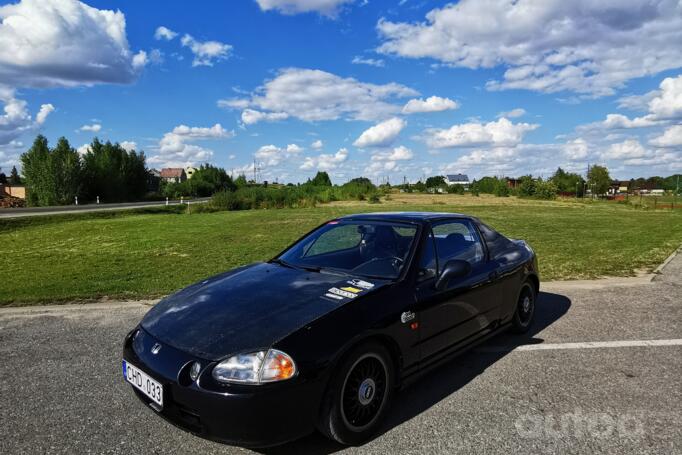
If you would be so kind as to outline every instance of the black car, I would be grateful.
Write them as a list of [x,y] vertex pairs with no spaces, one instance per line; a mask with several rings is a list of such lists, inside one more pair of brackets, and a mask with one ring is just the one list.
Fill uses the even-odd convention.
[[508,239],[472,216],[448,213],[371,213],[340,217],[317,227],[270,261],[241,267],[190,286],[160,301],[124,339],[123,374],[139,398],[171,423],[205,438],[243,446],[267,446],[285,442],[317,430],[343,444],[358,444],[368,439],[384,419],[395,390],[419,374],[507,328],[524,333],[532,322],[539,281],[535,253],[524,241]]

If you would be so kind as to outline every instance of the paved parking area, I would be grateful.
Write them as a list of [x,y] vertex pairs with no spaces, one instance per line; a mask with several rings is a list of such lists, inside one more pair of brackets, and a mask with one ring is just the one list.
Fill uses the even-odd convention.
[[[682,256],[676,257],[656,279],[574,284],[554,283],[544,286],[538,305],[537,322],[532,333],[523,337],[503,335],[438,369],[397,395],[389,422],[381,434],[362,447],[342,448],[315,434],[289,444],[262,451],[268,453],[330,453],[344,450],[353,453],[653,453],[682,453]],[[121,339],[149,308],[141,303],[113,303],[0,310],[0,453],[240,453],[248,450],[208,442],[177,429],[153,415],[153,411],[141,405],[119,376]]]

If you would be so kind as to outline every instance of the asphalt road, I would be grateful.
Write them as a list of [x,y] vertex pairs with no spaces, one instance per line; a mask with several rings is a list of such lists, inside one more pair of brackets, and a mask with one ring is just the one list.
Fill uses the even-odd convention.
[[[345,450],[354,453],[578,453],[657,454],[682,453],[682,254],[669,263],[652,283],[640,279],[600,283],[554,284],[546,285],[538,304],[534,333],[524,337],[503,335],[435,371],[397,395],[391,417],[381,434],[362,447],[343,448],[315,434],[265,453],[329,453]],[[248,450],[212,443],[186,433],[161,420],[139,402],[120,376],[120,349],[123,336],[149,308],[138,302],[0,310],[0,453],[242,453]],[[668,340],[668,345],[644,346],[641,340]]]
[[[146,201],[144,202],[96,204],[87,204],[63,206],[0,209],[0,218],[15,218],[33,216],[50,215],[74,213],[103,211],[122,210],[149,207],[153,207],[166,205],[166,201]],[[202,203],[207,201],[211,198],[197,198],[190,201],[185,201],[182,203]],[[177,205],[181,203],[180,200],[170,200],[167,205]]]

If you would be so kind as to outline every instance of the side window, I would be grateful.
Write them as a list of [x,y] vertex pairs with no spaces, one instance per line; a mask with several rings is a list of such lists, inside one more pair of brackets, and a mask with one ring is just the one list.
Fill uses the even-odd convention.
[[430,233],[422,249],[420,257],[418,276],[418,280],[425,280],[437,276],[437,266],[435,244],[433,233]]
[[481,223],[478,225],[484,238],[492,259],[496,259],[503,255],[508,250],[511,245],[511,241],[486,225]]
[[484,252],[480,237],[474,227],[469,221],[463,220],[443,222],[433,226],[438,259],[438,264],[444,264],[450,260],[458,259],[467,261],[473,266],[482,262],[484,258]]
[[358,231],[358,225],[350,224],[345,226],[341,226],[330,230],[320,235],[314,243],[309,247],[304,255],[306,257],[318,255],[356,247],[360,243],[361,235]]

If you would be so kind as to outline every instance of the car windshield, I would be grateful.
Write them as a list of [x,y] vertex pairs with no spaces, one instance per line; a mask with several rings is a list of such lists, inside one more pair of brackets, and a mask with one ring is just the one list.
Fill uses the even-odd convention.
[[287,265],[309,269],[337,271],[368,277],[391,279],[397,278],[403,270],[417,231],[416,227],[408,224],[374,221],[331,221],[301,240],[279,256],[277,260]]

